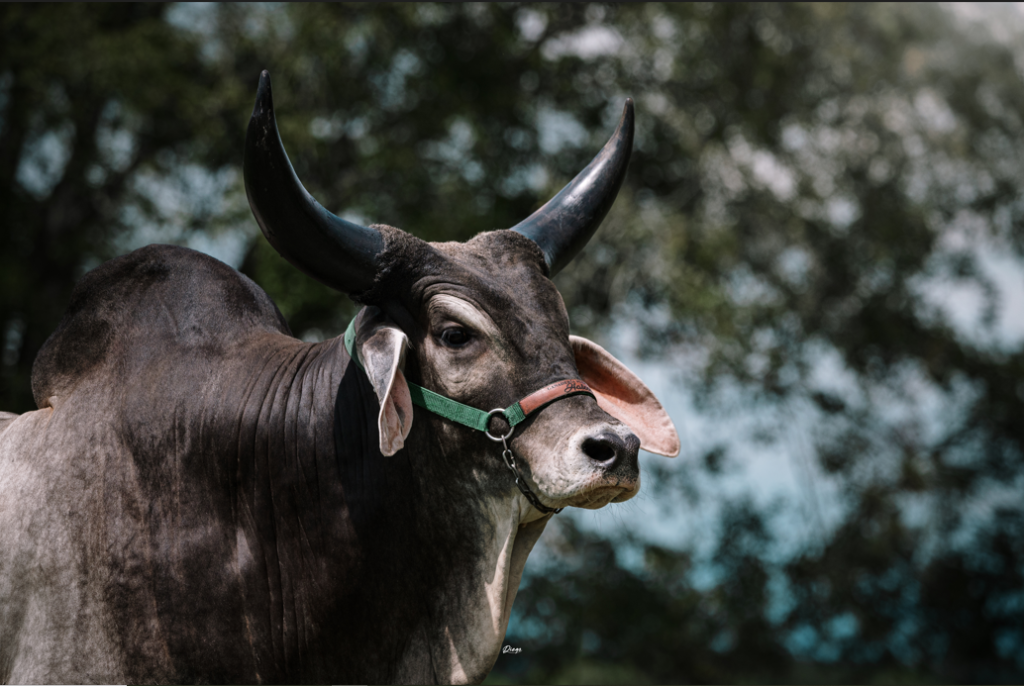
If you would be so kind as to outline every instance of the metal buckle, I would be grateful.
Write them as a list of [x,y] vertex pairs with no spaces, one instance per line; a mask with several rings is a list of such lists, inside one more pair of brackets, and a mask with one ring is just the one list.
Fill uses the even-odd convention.
[[503,442],[510,437],[514,431],[514,426],[510,425],[508,433],[502,436],[495,436],[490,433],[489,428],[490,419],[496,414],[500,414],[506,421],[508,421],[504,414],[505,410],[502,408],[498,408],[488,412],[488,416],[487,425],[484,432],[489,439],[496,442]]

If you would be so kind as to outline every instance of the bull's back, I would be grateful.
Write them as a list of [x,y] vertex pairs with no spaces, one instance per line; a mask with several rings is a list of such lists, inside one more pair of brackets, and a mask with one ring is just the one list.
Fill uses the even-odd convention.
[[290,333],[284,319],[264,291],[234,269],[205,254],[177,246],[151,245],[108,262],[85,275],[75,288],[66,314],[37,356],[32,371],[32,391],[38,407],[45,408],[53,404],[52,398],[68,397],[80,384],[116,384],[119,370],[138,365],[158,364],[169,351],[188,351],[206,358],[262,332]]

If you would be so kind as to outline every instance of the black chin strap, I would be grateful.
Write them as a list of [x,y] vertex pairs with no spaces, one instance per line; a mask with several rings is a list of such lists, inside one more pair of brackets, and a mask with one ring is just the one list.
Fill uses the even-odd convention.
[[513,453],[507,444],[506,437],[501,437],[501,441],[503,445],[503,451],[502,456],[507,467],[512,471],[515,476],[515,481],[516,485],[532,506],[545,514],[558,514],[565,508],[551,508],[541,503],[539,499],[532,491],[520,473]]

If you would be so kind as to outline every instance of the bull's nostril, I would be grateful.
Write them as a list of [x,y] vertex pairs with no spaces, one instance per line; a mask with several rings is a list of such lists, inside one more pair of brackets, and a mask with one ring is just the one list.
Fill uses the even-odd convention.
[[612,466],[621,452],[622,444],[621,440],[616,436],[608,434],[595,437],[589,437],[584,440],[582,446],[583,452],[590,458],[597,462]]

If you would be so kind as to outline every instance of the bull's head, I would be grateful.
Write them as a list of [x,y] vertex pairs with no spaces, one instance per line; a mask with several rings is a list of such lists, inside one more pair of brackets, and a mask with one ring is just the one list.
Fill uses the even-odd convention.
[[[278,134],[273,111],[269,75],[263,72],[248,134],[244,168],[248,201],[265,236],[276,250],[301,271],[369,306],[357,319],[355,347],[380,402],[379,435],[381,454],[393,455],[410,441],[414,413],[407,380],[479,410],[504,408],[557,380],[583,379],[594,395],[575,395],[546,406],[517,427],[510,442],[526,481],[547,507],[576,506],[594,508],[631,498],[639,489],[638,448],[673,457],[679,450],[679,439],[667,414],[649,389],[623,365],[594,343],[570,334],[566,307],[550,279],[582,249],[607,213],[625,176],[633,140],[633,108],[628,100],[615,133],[591,164],[545,205],[512,229],[485,232],[464,243],[427,243],[397,229],[383,225],[359,226],[329,213],[307,193],[293,171]],[[416,421],[429,425],[469,460],[486,459],[467,468],[501,471],[500,450],[482,434],[424,412]]]

